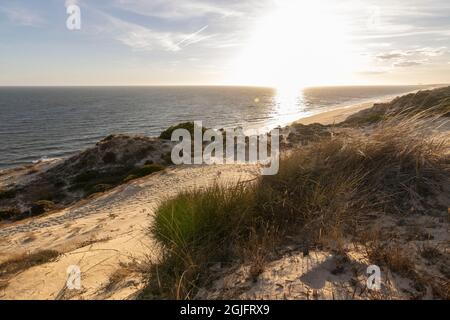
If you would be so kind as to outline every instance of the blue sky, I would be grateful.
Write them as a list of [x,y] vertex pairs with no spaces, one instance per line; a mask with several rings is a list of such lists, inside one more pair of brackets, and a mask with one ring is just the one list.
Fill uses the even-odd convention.
[[[284,85],[389,84],[450,83],[450,2],[446,0],[339,0],[239,0],[146,0],[74,0],[10,1],[0,0],[0,85],[198,85],[235,84],[279,86]],[[81,11],[81,30],[71,31],[66,28],[66,5],[77,4]]]

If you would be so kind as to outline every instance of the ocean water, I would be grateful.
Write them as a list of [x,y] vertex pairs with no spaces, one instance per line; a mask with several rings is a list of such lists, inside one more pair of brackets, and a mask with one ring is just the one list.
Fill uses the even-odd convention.
[[163,130],[171,125],[185,121],[203,121],[204,126],[218,128],[240,125],[246,127],[272,127],[286,124],[294,120],[338,107],[404,93],[421,88],[417,86],[379,86],[377,87],[333,87],[311,88],[296,92],[282,92],[269,88],[237,87],[50,87],[0,87],[0,169],[28,163],[41,159],[67,156],[92,145],[109,134],[116,133],[140,133],[155,137]]

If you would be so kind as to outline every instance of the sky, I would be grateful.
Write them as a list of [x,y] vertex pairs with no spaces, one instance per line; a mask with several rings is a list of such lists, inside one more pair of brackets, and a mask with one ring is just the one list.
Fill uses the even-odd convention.
[[[450,83],[450,1],[446,0],[178,0],[22,0],[12,1],[0,0],[0,85],[240,85],[271,86],[280,88],[322,85],[385,85]],[[78,5],[81,24],[79,31],[67,28],[67,6]]]

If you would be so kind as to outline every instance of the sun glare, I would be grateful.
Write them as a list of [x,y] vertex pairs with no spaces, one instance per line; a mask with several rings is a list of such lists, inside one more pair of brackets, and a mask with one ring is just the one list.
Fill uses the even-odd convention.
[[314,85],[343,83],[348,80],[355,65],[346,41],[347,31],[342,19],[325,0],[308,1],[288,0],[275,0],[273,8],[268,15],[259,21],[247,46],[235,62],[234,71],[234,77],[238,82],[253,85],[267,85],[272,86],[283,92],[284,97],[289,92],[297,92],[301,87]]

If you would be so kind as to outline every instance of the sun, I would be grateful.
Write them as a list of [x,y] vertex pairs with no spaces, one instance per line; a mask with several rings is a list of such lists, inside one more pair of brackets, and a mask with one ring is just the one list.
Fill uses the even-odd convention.
[[352,55],[347,36],[348,31],[344,19],[335,10],[328,0],[303,1],[295,0],[275,0],[273,9],[257,23],[250,40],[233,64],[233,76],[235,83],[271,86],[284,93],[296,91],[305,86],[342,83],[348,81],[355,67],[355,60]]

